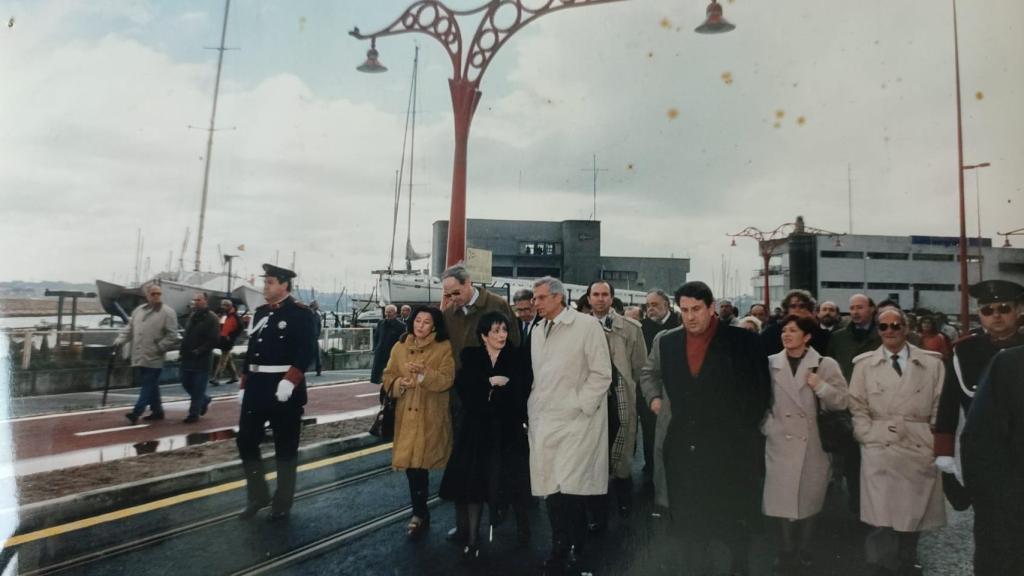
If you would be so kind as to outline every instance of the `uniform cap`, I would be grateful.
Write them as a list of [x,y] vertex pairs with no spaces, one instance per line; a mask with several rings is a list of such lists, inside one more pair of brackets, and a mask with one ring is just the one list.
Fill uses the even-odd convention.
[[263,277],[274,277],[280,280],[289,280],[297,276],[294,271],[271,264],[265,262],[262,266],[264,272]]
[[997,279],[995,280],[988,280],[980,282],[970,287],[969,292],[970,296],[978,300],[979,303],[1005,302],[1015,302],[1024,298],[1024,286],[1010,281]]

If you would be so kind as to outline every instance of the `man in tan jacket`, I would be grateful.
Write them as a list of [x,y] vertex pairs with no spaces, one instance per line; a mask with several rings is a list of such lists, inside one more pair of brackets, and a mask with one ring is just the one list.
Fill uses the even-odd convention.
[[173,310],[162,303],[162,289],[159,284],[151,283],[144,287],[147,303],[134,309],[127,325],[114,342],[115,348],[129,342],[131,351],[131,363],[134,373],[134,380],[140,387],[139,397],[132,411],[124,416],[135,425],[148,406],[152,412],[144,420],[164,420],[164,413],[160,395],[159,379],[165,360],[165,354],[176,346],[179,340],[177,316]]
[[[623,518],[628,517],[631,510],[633,454],[635,450],[637,426],[637,383],[647,358],[647,349],[640,323],[620,315],[613,311],[614,287],[606,281],[598,280],[588,286],[587,297],[591,306],[591,314],[602,324],[608,345],[612,363],[613,379],[609,395],[610,458],[611,490],[616,494],[617,508]],[[589,527],[591,532],[601,532],[606,528],[607,520],[608,499],[606,495],[588,498],[588,509],[591,516]]]
[[468,271],[462,263],[450,267],[442,273],[443,304],[444,318],[449,334],[454,359],[458,369],[462,348],[479,346],[476,335],[476,329],[480,318],[489,311],[496,311],[504,314],[509,321],[509,342],[516,347],[520,345],[520,331],[512,309],[508,302],[497,295],[483,288],[474,287]]
[[868,562],[876,566],[878,574],[895,574],[910,576],[923,573],[917,559],[917,543],[921,531],[943,527],[946,523],[945,506],[940,475],[935,463],[932,428],[935,424],[944,378],[944,366],[940,354],[915,347],[907,342],[908,325],[905,313],[894,306],[879,309],[876,322],[883,346],[855,357],[849,395],[855,437],[861,445],[860,517],[863,522],[877,528],[868,537],[866,548]]

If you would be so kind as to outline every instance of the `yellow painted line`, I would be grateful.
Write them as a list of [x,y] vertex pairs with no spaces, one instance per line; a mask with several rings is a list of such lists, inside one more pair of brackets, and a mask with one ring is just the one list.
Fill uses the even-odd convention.
[[[143,504],[63,524],[8,538],[3,545],[4,549],[39,540],[130,517],[191,501],[242,488],[246,485],[244,480],[238,480],[157,500]],[[305,472],[385,451],[392,447],[392,442],[304,464],[298,467],[299,472]],[[276,471],[265,474],[268,480],[276,478]]]

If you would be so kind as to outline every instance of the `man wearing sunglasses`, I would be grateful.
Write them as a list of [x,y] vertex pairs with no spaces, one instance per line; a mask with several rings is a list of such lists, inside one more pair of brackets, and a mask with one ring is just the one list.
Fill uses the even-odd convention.
[[955,436],[960,419],[961,408],[966,414],[970,407],[976,389],[986,368],[991,360],[1000,350],[1024,344],[1024,336],[1018,334],[1019,303],[1024,296],[1024,286],[1005,280],[986,280],[970,287],[969,295],[977,300],[977,313],[984,332],[970,334],[954,343],[953,352],[946,365],[946,378],[943,389],[935,431],[936,464],[945,473],[956,473],[957,465],[954,456]]
[[875,567],[875,575],[897,576],[919,576],[924,573],[918,561],[917,548],[920,532],[945,527],[946,518],[941,477],[935,463],[932,429],[944,381],[944,368],[941,355],[909,344],[907,340],[908,326],[906,314],[897,307],[879,308],[875,321],[883,345],[855,358],[849,398],[855,436],[861,446],[860,518],[866,524],[875,528],[866,539],[867,561]]

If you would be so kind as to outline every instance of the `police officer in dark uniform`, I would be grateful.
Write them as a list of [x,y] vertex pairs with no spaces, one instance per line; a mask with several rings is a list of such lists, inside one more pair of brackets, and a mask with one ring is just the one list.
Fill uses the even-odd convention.
[[[272,504],[270,520],[286,518],[292,505],[296,481],[297,459],[303,407],[307,401],[304,371],[313,359],[313,315],[308,307],[296,301],[290,294],[295,272],[269,264],[264,264],[264,296],[267,303],[256,310],[250,329],[250,336],[239,394],[241,409],[237,442],[247,482],[248,503],[240,518],[250,519],[264,506]],[[277,472],[277,488],[272,500],[265,480],[260,448],[267,421],[273,430]]]
[[964,481],[973,498],[975,551],[974,560],[975,576],[998,576],[1024,574],[1024,424],[1024,345],[996,353],[978,388],[967,417],[961,441]]
[[1019,315],[1018,303],[1024,295],[1024,286],[1005,280],[987,280],[971,286],[969,292],[977,301],[977,311],[983,332],[969,334],[955,343],[952,354],[946,365],[946,379],[943,386],[934,434],[936,466],[945,473],[954,474],[957,468],[954,456],[955,435],[958,427],[961,409],[967,413],[984,371],[992,359],[1000,350],[1024,344],[1024,336],[1017,334],[1017,323]]

